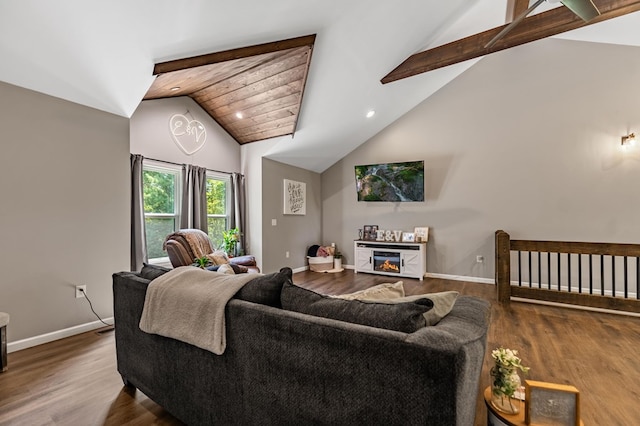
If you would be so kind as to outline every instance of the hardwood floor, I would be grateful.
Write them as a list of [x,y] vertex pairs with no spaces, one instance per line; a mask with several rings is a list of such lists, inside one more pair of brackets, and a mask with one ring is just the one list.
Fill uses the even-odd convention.
[[[495,287],[491,285],[435,279],[418,280],[402,278],[408,294],[453,290],[492,301],[492,318],[480,388],[489,386],[490,351],[500,345],[519,350],[524,364],[531,367],[531,372],[525,377],[534,380],[571,384],[577,387],[581,394],[581,415],[585,425],[616,425],[625,426],[638,424],[640,416],[640,393],[636,385],[640,382],[640,365],[635,361],[636,351],[640,346],[640,318],[515,302],[507,310],[494,303]],[[9,371],[0,374],[0,425],[181,425],[180,422],[140,392],[125,389],[117,372],[113,332],[100,333],[91,332],[9,354]],[[360,290],[379,283],[395,281],[387,277],[345,271],[337,274],[303,272],[293,276],[296,284],[327,294],[336,294]],[[486,409],[480,396],[477,405],[476,426],[486,425]]]

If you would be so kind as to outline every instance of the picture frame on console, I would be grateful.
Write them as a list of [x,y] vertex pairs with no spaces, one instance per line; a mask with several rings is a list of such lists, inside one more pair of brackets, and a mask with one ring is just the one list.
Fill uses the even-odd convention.
[[402,242],[414,242],[415,240],[415,233],[413,232],[403,232],[402,235]]
[[363,234],[362,239],[368,241],[375,241],[377,237],[377,235],[378,225],[364,225],[363,228]]
[[415,227],[414,232],[415,242],[427,242],[428,240],[428,236],[429,228],[427,227]]

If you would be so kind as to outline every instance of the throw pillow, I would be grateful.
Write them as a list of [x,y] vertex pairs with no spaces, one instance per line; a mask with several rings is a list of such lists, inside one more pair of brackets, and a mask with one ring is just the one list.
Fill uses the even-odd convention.
[[170,268],[162,267],[162,266],[143,263],[143,266],[140,273],[140,277],[150,280],[152,280],[162,275],[171,270]]
[[427,325],[423,314],[433,308],[433,304],[431,300],[424,298],[404,303],[390,304],[356,300],[344,300],[325,296],[297,286],[289,281],[284,284],[281,295],[282,307],[287,310],[354,323],[408,333],[414,332]]
[[404,297],[405,293],[402,280],[395,283],[385,283],[374,286],[367,289],[358,291],[353,293],[338,295],[329,296],[331,297],[346,300],[367,300],[390,299]]
[[205,256],[210,259],[214,265],[218,265],[227,264],[229,263],[229,259],[227,254],[223,251],[221,250],[217,250],[212,253],[209,254]]
[[398,298],[390,298],[386,300],[376,300],[376,302],[381,303],[394,304],[410,302],[423,299],[428,299],[432,301],[434,308],[424,313],[424,317],[426,321],[426,326],[431,326],[436,324],[443,318],[450,313],[454,306],[459,293],[456,291],[445,291],[445,292],[422,294],[409,296]]
[[221,265],[220,265],[217,271],[219,273],[234,275],[235,275],[235,272],[232,266],[228,264],[223,264]]
[[284,267],[278,272],[264,275],[255,273],[256,277],[247,283],[236,293],[235,298],[266,305],[281,308],[281,291],[285,282],[292,280],[292,269],[288,267]]

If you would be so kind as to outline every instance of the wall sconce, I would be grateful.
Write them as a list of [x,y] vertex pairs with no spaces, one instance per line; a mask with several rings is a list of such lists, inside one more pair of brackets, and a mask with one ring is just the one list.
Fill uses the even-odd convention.
[[636,144],[635,134],[633,132],[629,134],[621,137],[621,145],[624,149],[635,146]]

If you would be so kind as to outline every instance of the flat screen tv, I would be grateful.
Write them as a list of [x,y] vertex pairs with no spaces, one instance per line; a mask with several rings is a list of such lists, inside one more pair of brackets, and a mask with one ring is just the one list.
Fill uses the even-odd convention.
[[414,162],[386,163],[366,165],[355,165],[355,171],[356,185],[358,201],[415,202],[424,202],[424,161],[412,161]]

